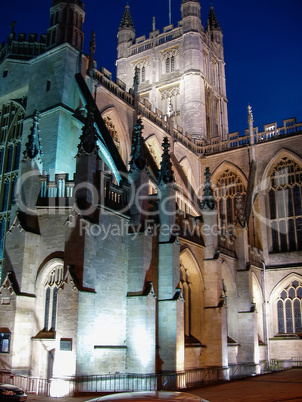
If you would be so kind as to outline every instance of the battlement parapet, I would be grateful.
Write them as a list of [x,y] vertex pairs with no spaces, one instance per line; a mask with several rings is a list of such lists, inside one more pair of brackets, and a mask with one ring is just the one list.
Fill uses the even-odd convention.
[[33,33],[29,34],[28,39],[26,33],[19,33],[18,36],[14,33],[11,33],[7,39],[7,43],[3,42],[0,46],[0,61],[4,60],[5,58],[10,57],[24,59],[30,59],[44,53],[46,49],[47,35],[45,34],[40,35],[40,40],[38,40],[38,35]]

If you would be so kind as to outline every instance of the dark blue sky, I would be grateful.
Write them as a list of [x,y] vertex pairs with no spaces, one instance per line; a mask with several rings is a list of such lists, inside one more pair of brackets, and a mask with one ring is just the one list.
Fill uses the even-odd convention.
[[[277,121],[279,126],[284,118],[297,117],[298,121],[302,121],[302,0],[227,0],[213,0],[214,9],[224,35],[229,121],[230,132],[239,130],[242,135],[247,127],[247,104],[252,104],[255,124],[262,130],[263,124]],[[115,75],[115,62],[117,42],[117,32],[126,4],[126,0],[84,0],[86,15],[84,26],[85,38],[84,51],[88,52],[91,31],[96,30],[96,59],[99,67],[104,66]],[[2,20],[0,27],[0,42],[5,41],[10,31],[10,22],[17,20],[15,31],[19,33],[45,33],[49,25],[49,10],[53,0],[14,0],[10,1],[0,0],[0,13]],[[128,0],[137,36],[148,35],[152,27],[152,17],[156,17],[156,28],[161,30],[164,26],[169,24],[169,0]],[[181,0],[172,0],[172,22],[176,26],[180,18],[180,10]],[[200,0],[202,22],[205,27],[211,0]]]

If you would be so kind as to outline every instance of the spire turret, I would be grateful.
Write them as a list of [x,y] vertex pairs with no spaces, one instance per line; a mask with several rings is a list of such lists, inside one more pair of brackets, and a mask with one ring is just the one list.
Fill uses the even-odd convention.
[[127,3],[123,16],[119,29],[119,31],[123,29],[130,29],[134,31],[135,31],[134,26],[131,15],[130,10],[129,4]]
[[47,32],[47,47],[53,47],[66,42],[69,43],[77,49],[81,51],[83,50],[84,33],[83,32],[83,23],[85,18],[84,3],[80,0],[53,0],[51,9],[50,10],[50,26]]
[[118,54],[117,58],[127,57],[128,56],[128,52],[129,46],[130,46],[134,43],[135,37],[135,30],[130,11],[130,7],[129,7],[128,3],[127,3],[122,19],[118,32]]
[[213,5],[211,5],[210,8],[208,19],[207,18],[206,32],[210,34],[212,41],[214,41],[220,44],[222,44],[222,39],[223,37],[221,29],[217,18],[214,9]]
[[215,30],[221,30],[220,26],[219,25],[218,20],[215,13],[213,5],[211,5],[210,8],[209,16],[208,16],[206,29],[207,31],[210,30],[210,31]]
[[89,66],[88,68],[89,74],[92,78],[94,66],[94,57],[96,48],[95,35],[95,31],[92,31],[91,35],[91,39],[89,49]]

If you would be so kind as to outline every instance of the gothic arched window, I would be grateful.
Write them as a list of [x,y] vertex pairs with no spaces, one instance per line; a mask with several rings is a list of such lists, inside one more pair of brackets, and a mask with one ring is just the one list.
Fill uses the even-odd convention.
[[278,329],[278,333],[302,333],[302,318],[301,314],[302,298],[302,283],[295,280],[288,285],[280,294],[277,301],[277,309]]
[[218,179],[215,184],[215,195],[217,203],[219,224],[221,228],[225,227],[226,225],[230,225],[234,224],[236,215],[235,213],[236,205],[236,198],[240,193],[243,206],[245,202],[246,193],[246,189],[240,176],[233,171],[227,169]]
[[21,154],[21,141],[23,125],[23,121],[25,112],[23,101],[20,102],[12,101],[2,105],[0,109],[0,195],[0,228],[0,272],[3,253],[4,237],[8,228],[7,226],[10,221],[10,211],[12,202],[14,202],[14,187],[18,176],[18,172]]
[[268,195],[269,217],[271,221],[271,240],[272,244],[271,251],[278,252],[302,250],[302,207],[301,203],[302,189],[302,168],[299,164],[288,157],[284,157],[274,168],[270,176]]
[[63,265],[56,265],[49,273],[45,285],[45,299],[44,322],[44,331],[55,331],[56,326],[57,306],[57,300],[58,290],[63,280]]
[[176,66],[178,54],[179,51],[178,48],[171,48],[173,49],[169,49],[163,53],[163,63],[164,61],[163,72],[166,74],[168,74],[175,71],[177,67]]
[[137,77],[137,80],[139,85],[145,82],[147,82],[146,81],[148,77],[148,60],[139,60],[134,67],[133,75]]

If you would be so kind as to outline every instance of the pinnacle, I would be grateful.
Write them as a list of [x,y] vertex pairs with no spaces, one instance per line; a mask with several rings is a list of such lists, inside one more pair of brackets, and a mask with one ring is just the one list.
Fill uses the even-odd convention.
[[134,26],[131,15],[130,11],[130,7],[127,3],[123,17],[120,25],[119,30],[126,29],[124,28],[129,28],[134,30]]
[[171,160],[169,150],[170,145],[168,139],[168,137],[164,137],[162,147],[163,145],[163,152],[161,164],[161,168],[159,174],[158,183],[161,184],[165,183],[165,184],[174,182],[174,177],[173,173]]
[[31,132],[28,138],[28,142],[26,144],[24,154],[24,159],[33,159],[37,157],[40,158],[41,154],[42,155],[40,142],[39,133],[40,133],[39,124],[40,115],[39,111],[35,110],[33,118],[33,124],[31,128]]
[[211,30],[209,31],[216,30],[221,30],[221,29],[218,22],[214,9],[213,5],[211,3],[209,15],[207,22],[206,30]]
[[211,175],[209,167],[206,167],[205,172],[204,174],[206,179],[205,181],[204,192],[202,200],[202,204],[201,205],[203,210],[206,206],[207,207],[212,210],[215,208],[216,202],[215,204],[215,199],[213,193],[213,188],[212,190],[210,179]]
[[80,137],[80,143],[78,146],[79,152],[78,154],[82,153],[91,154],[97,150],[97,140],[96,131],[94,127],[94,106],[87,104],[86,109],[87,107],[87,116],[85,120],[85,123],[82,129],[82,134]]
[[130,172],[134,171],[135,170],[143,170],[146,164],[146,162],[142,146],[142,132],[143,126],[142,121],[139,117],[134,127],[132,146],[131,158],[130,165]]

